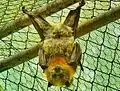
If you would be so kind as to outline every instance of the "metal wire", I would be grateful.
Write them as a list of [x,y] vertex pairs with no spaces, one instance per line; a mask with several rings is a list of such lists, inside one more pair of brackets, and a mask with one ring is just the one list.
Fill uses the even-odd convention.
[[[94,31],[79,38],[77,40],[80,44],[82,49],[83,55],[82,60],[84,69],[84,73],[80,71],[80,67],[78,66],[77,70],[73,79],[73,81],[70,87],[55,87],[53,86],[48,88],[47,84],[47,80],[45,80],[45,77],[41,68],[38,64],[38,58],[31,59],[31,60],[8,70],[1,73],[0,74],[0,84],[3,88],[6,91],[60,91],[115,91],[120,88],[120,20],[111,23]],[[32,25],[27,27],[0,40],[0,59],[3,59],[15,54],[20,51],[26,49],[35,44],[39,42],[39,36],[35,30]],[[50,0],[0,0],[0,27],[15,19],[21,15],[21,8],[23,5],[30,10],[33,10],[37,8],[42,6],[42,5],[50,2]],[[120,6],[120,1],[118,0],[87,0],[85,5],[82,9],[81,14],[80,23],[97,16],[98,15],[107,11],[114,7],[119,6]],[[56,22],[61,22],[62,18],[63,20],[71,8],[69,7],[46,18],[49,22],[58,23]]]

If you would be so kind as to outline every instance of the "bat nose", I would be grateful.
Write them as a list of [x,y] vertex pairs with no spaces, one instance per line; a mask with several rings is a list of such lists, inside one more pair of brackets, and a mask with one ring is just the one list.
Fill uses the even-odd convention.
[[56,66],[54,70],[55,70],[56,73],[59,73],[61,69],[61,67],[60,66]]

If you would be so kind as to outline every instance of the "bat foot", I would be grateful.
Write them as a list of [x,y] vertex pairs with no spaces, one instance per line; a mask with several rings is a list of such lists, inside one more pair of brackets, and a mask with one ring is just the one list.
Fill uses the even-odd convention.
[[85,0],[81,0],[79,3],[80,7],[84,6],[85,4]]
[[49,81],[48,83],[48,87],[51,87],[52,85]]
[[25,9],[25,6],[22,6],[22,10],[24,14],[25,13],[28,11]]

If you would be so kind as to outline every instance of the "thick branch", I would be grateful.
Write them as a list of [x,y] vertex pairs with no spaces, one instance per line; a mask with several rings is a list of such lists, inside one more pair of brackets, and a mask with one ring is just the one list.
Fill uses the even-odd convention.
[[[111,10],[110,11],[103,14],[84,23],[79,25],[79,26],[77,30],[77,36],[79,37],[83,35],[88,33],[93,30],[101,27],[120,18],[120,7],[116,7],[118,8],[115,8]],[[9,57],[6,59],[0,61],[0,72],[1,72],[8,69],[20,64],[33,58],[37,56],[37,55],[39,44],[37,44],[37,45],[25,51],[19,53],[10,57]]]
[[[54,0],[54,1],[45,5],[33,12],[30,13],[34,13],[36,15],[40,15],[44,17],[46,17],[58,11],[71,5],[81,0]],[[8,36],[8,35],[17,31],[20,29],[21,29],[31,24],[31,23],[28,17],[26,16],[21,16],[21,17],[13,21],[8,23],[4,26],[1,28],[0,29],[0,39],[2,39],[4,37]]]
[[14,55],[7,58],[3,60],[0,60],[0,72],[4,71],[8,69],[18,65],[33,58],[37,56],[39,48],[41,47],[42,43],[38,44],[26,50]]
[[108,24],[109,23],[114,21],[120,18],[120,7],[115,7],[117,8],[114,8],[107,12],[102,14],[99,16],[85,22],[79,25],[79,27],[77,29],[77,34],[76,32],[77,36],[78,37],[82,36],[90,32],[103,26]]

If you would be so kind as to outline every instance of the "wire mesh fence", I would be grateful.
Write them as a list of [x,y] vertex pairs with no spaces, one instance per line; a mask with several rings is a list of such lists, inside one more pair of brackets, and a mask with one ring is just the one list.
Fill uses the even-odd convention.
[[[82,50],[83,55],[82,58],[82,63],[84,68],[84,72],[81,71],[79,65],[73,79],[73,81],[70,87],[48,87],[46,78],[45,77],[41,68],[38,64],[38,57],[32,59],[8,70],[0,73],[0,84],[2,88],[6,91],[60,91],[117,91],[120,87],[120,20],[116,20],[116,21],[109,24],[98,29],[79,38],[76,40],[80,43]],[[32,25],[29,26],[24,28],[17,32],[13,33],[10,35],[0,40],[0,59],[4,59],[19,52],[28,48],[38,43],[40,39],[39,40],[39,36],[36,31]],[[49,0],[1,0],[0,3],[0,27],[4,26],[4,25],[22,15],[21,7],[24,6],[31,11],[40,7],[47,3],[52,2]],[[108,11],[112,8],[118,6],[120,6],[120,1],[118,0],[86,0],[86,4],[82,9],[81,13],[80,22],[78,23],[81,23],[87,20],[95,17],[102,13]],[[65,19],[66,15],[67,15],[71,8],[72,7],[68,7],[46,18],[50,23],[58,23]]]

